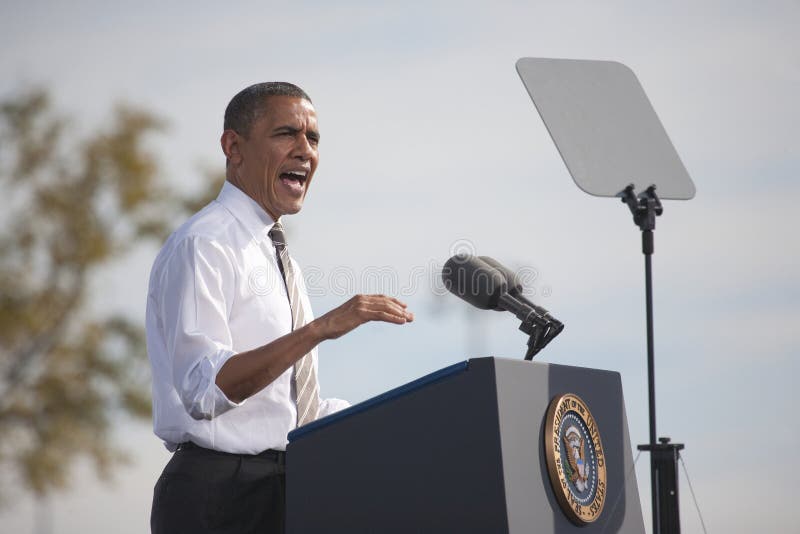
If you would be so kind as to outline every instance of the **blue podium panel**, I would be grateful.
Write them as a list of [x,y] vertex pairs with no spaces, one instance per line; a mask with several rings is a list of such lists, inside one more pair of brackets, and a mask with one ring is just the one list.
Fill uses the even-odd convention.
[[[481,358],[455,365],[291,432],[287,449],[287,533],[378,532],[382,533],[439,532],[542,532],[547,533],[644,532],[635,479],[626,480],[632,460],[618,373],[512,360]],[[549,481],[543,453],[544,419],[551,397],[566,392],[578,393],[590,405],[603,434],[608,468],[608,499],[602,514],[597,521],[580,528],[569,521],[560,508]]]

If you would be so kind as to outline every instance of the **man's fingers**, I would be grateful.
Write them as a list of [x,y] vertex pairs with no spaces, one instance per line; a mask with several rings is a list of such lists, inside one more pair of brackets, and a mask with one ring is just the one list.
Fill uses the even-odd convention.
[[376,320],[398,324],[404,324],[410,321],[403,315],[399,315],[388,312],[383,311],[381,312],[376,312],[372,320]]
[[397,304],[403,308],[407,308],[407,304],[393,297],[388,297],[391,301]]
[[407,304],[393,297],[388,297],[381,295],[379,296],[382,297],[387,301],[396,307],[400,307],[394,309],[398,312],[405,317],[407,321],[413,321],[413,314],[407,311]]
[[[413,321],[413,314],[407,310],[406,304],[392,297],[387,297],[383,295],[373,295],[363,309],[370,312],[387,313],[399,319],[403,320],[399,322],[408,322]],[[370,320],[384,320],[382,315],[376,318],[370,318]]]
[[389,296],[381,294],[373,294],[369,295],[358,295],[361,297],[368,298],[366,299],[380,301],[384,300],[393,302],[404,308],[408,307],[405,303],[394,297]]

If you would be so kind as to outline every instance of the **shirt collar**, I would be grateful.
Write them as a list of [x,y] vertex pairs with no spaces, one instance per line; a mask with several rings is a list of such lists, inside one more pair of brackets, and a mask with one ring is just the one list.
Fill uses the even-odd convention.
[[237,187],[226,180],[216,200],[232,214],[259,243],[269,238],[268,233],[275,222],[271,217],[258,203]]

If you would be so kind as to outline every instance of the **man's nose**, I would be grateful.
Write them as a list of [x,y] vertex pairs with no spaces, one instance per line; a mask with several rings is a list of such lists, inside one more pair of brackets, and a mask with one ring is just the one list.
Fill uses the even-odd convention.
[[314,148],[311,143],[307,136],[302,134],[298,134],[298,138],[295,144],[293,156],[301,159],[304,161],[309,159],[313,156],[314,152]]

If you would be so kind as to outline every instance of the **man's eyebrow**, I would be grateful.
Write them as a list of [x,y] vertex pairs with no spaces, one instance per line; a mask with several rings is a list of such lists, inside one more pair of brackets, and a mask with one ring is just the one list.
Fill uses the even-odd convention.
[[[302,131],[302,128],[298,128],[290,125],[282,125],[274,128],[272,133],[287,133],[296,134]],[[308,130],[307,136],[313,139],[318,141],[320,139],[320,135],[318,131],[314,130]]]
[[301,129],[290,125],[282,125],[274,128],[273,131],[275,133],[282,133],[286,132],[295,134],[301,131]]

